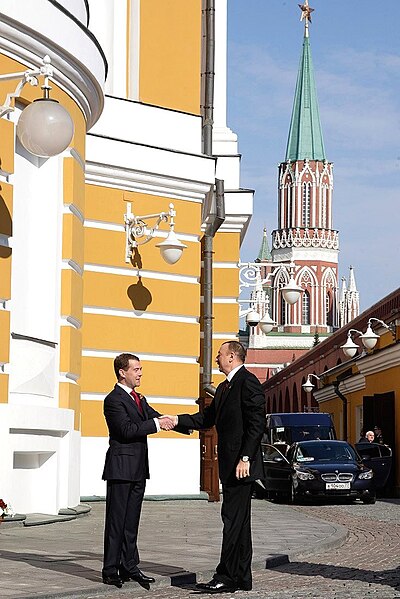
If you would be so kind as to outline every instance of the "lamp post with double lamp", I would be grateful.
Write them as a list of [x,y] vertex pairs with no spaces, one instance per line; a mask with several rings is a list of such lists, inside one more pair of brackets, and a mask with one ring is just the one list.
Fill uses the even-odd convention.
[[356,354],[360,346],[355,343],[352,336],[354,334],[359,335],[365,350],[370,350],[374,349],[380,336],[372,331],[372,323],[376,322],[391,332],[395,340],[396,338],[396,332],[395,327],[390,323],[389,325],[377,318],[372,317],[368,320],[367,329],[364,333],[356,329],[349,329],[346,342],[340,347],[348,358],[353,358]]
[[[239,263],[239,294],[245,289],[252,288],[260,292],[260,297],[238,300],[239,304],[245,303],[250,304],[250,309],[240,310],[239,317],[246,317],[246,322],[253,330],[258,325],[264,334],[270,333],[276,324],[269,314],[269,298],[263,290],[263,286],[271,281],[279,269],[280,270],[285,269],[289,275],[289,279],[286,285],[280,288],[284,301],[290,305],[296,304],[300,297],[303,289],[297,285],[294,279],[294,273],[295,265],[292,261],[290,264],[284,263],[267,262]],[[255,309],[257,305],[265,306],[264,316]],[[261,272],[261,268],[271,268],[262,279]]]
[[43,59],[41,67],[20,72],[0,75],[0,81],[20,80],[14,92],[8,93],[4,105],[0,106],[0,117],[4,117],[15,110],[11,102],[19,97],[24,85],[38,86],[40,77],[44,77],[44,82],[41,87],[44,96],[36,99],[22,110],[17,125],[17,135],[24,148],[33,155],[46,158],[58,155],[68,147],[72,139],[74,131],[74,124],[67,110],[56,100],[50,97],[50,90],[49,79],[54,76],[50,57],[46,55]]

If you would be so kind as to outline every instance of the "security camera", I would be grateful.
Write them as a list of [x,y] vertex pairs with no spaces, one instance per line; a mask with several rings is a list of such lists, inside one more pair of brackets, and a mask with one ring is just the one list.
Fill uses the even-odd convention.
[[246,318],[246,322],[249,326],[254,327],[259,323],[260,319],[260,315],[255,311],[250,311]]

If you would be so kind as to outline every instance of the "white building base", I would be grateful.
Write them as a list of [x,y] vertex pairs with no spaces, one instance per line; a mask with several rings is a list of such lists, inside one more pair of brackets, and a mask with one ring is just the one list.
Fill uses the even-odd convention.
[[74,507],[80,503],[79,482],[80,458],[80,433],[74,430],[74,414],[72,410],[21,405],[0,404],[0,436],[4,450],[0,462],[0,497],[18,513],[32,513],[57,514],[61,508]]

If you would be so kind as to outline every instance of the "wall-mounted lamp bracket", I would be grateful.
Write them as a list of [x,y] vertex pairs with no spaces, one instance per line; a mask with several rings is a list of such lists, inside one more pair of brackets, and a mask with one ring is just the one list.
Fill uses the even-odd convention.
[[17,85],[15,91],[7,94],[4,105],[0,105],[0,118],[11,112],[15,109],[11,104],[12,98],[18,98],[23,88],[26,84],[30,84],[32,86],[39,86],[38,76],[44,76],[44,84],[41,89],[47,90],[51,89],[49,86],[48,79],[53,76],[53,68],[51,65],[51,58],[47,55],[42,59],[43,65],[40,67],[35,69],[31,69],[21,72],[0,75],[0,81],[10,81],[20,79],[19,83]]
[[[127,206],[127,212],[124,216],[125,231],[126,235],[125,254],[125,262],[129,263],[136,248],[148,242],[153,238],[161,223],[169,221],[170,230],[166,239],[158,244],[163,259],[169,264],[173,264],[179,260],[183,251],[187,246],[180,242],[174,231],[176,213],[173,203],[169,204],[169,211],[144,215],[142,216],[137,216],[132,213],[132,205],[128,201]],[[156,219],[154,226],[149,226],[146,221],[149,219]]]

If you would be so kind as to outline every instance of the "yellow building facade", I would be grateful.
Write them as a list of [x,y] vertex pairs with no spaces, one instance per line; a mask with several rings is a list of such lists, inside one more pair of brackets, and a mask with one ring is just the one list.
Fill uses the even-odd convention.
[[[60,508],[78,504],[81,496],[104,496],[104,484],[101,475],[108,439],[103,413],[103,398],[115,384],[113,358],[122,351],[138,354],[144,369],[141,390],[153,407],[164,413],[195,412],[202,391],[203,355],[203,293],[202,244],[205,230],[215,210],[215,179],[224,180],[225,219],[213,240],[213,356],[222,341],[235,338],[238,326],[238,255],[252,211],[253,193],[240,188],[240,163],[236,135],[226,126],[226,1],[219,1],[215,9],[215,71],[213,101],[212,152],[205,153],[203,139],[207,1],[124,0],[41,2],[33,9],[28,2],[14,3],[0,0],[0,75],[35,68],[46,53],[54,66],[51,94],[70,112],[76,130],[69,148],[59,156],[47,159],[34,157],[22,147],[14,129],[23,108],[41,94],[27,84],[15,102],[15,111],[0,120],[0,427],[9,448],[0,468],[0,495],[18,511],[57,513]],[[200,452],[198,434],[187,437],[163,431],[149,439],[151,474],[147,494],[196,496],[200,490]],[[163,260],[156,245],[168,236],[168,224],[163,222],[148,243],[139,244],[127,262],[124,215],[130,211],[137,216],[167,212],[171,203],[176,211],[175,232],[186,247],[180,260],[171,266]],[[15,82],[0,82],[2,98],[15,89]],[[180,468],[170,473],[171,460],[180,460]],[[221,375],[213,368],[214,385]]]

